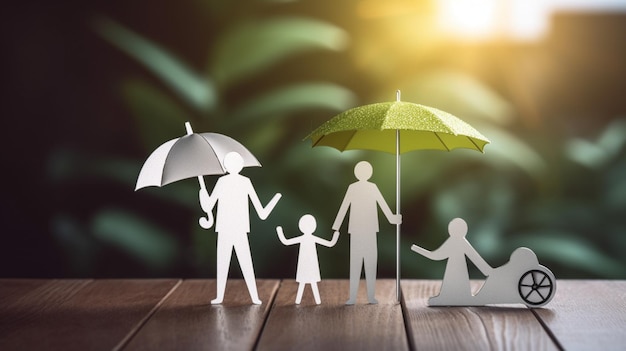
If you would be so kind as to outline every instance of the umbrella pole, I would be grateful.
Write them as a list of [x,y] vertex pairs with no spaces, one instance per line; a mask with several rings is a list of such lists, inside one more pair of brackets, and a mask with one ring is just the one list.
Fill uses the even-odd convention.
[[[213,220],[212,213],[207,213],[207,217],[201,217],[200,220],[200,224],[203,228],[207,229],[211,227],[213,223]],[[198,178],[198,182],[201,189],[202,190],[206,192],[206,187],[205,182],[203,176],[199,175],[201,176],[196,177]],[[193,130],[189,121],[185,122],[185,126],[187,135],[191,135],[193,134]]]
[[[191,135],[194,133],[190,123],[189,121],[185,122],[185,126],[187,135]],[[206,191],[206,186],[202,175],[197,177],[198,179],[199,185],[201,189]]]
[[[401,167],[400,156],[400,130],[397,129],[396,132],[396,214],[400,214],[400,177],[401,173],[400,171]],[[400,289],[400,240],[401,224],[396,224],[396,294],[397,302],[400,303],[401,294]]]

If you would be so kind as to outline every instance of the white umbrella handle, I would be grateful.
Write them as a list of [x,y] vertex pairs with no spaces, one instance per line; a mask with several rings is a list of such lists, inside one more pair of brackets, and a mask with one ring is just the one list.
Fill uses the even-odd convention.
[[[212,227],[214,223],[214,220],[212,212],[208,212],[206,217],[200,217],[199,220],[199,225],[204,229],[208,229]],[[201,189],[202,190],[206,191],[206,186],[204,180],[202,176],[198,176],[198,179],[199,185]],[[193,130],[190,123],[189,122],[185,122],[185,126],[187,134],[188,135],[189,135],[193,134]]]
[[[214,223],[214,218],[212,212],[207,212],[207,216],[205,217],[200,217],[199,220],[199,225],[204,229],[208,229],[212,227]],[[207,191],[206,190],[206,186],[204,180],[202,176],[198,176],[198,180],[201,190]]]

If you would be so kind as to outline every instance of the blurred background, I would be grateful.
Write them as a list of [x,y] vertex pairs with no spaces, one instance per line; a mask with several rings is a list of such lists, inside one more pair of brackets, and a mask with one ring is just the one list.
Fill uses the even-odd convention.
[[[448,237],[447,224],[453,217],[463,217],[469,224],[468,239],[492,266],[503,265],[517,246],[529,246],[559,278],[626,278],[626,1],[536,0],[314,0],[76,1],[51,2],[24,1],[5,6],[0,23],[4,139],[1,208],[0,277],[215,277],[216,233],[199,228],[198,182],[193,179],[133,192],[140,166],[158,145],[185,134],[184,122],[189,120],[196,132],[217,132],[236,138],[254,152],[264,167],[244,169],[264,203],[277,191],[284,196],[266,222],[252,215],[251,247],[257,278],[294,278],[298,247],[281,245],[273,228],[282,224],[288,236],[300,235],[296,222],[307,212],[317,217],[319,237],[331,238],[331,226],[358,160],[367,160],[374,165],[374,180],[393,209],[395,201],[395,158],[390,154],[317,148],[302,140],[310,131],[339,112],[358,105],[395,100],[395,91],[400,88],[403,100],[432,106],[458,115],[492,140],[483,154],[470,150],[412,152],[402,155],[402,278],[441,278],[446,263],[432,262],[409,251],[412,243],[434,250]],[[349,236],[344,234],[334,248],[318,247],[322,278],[348,278]],[[395,229],[382,221],[379,236],[379,277],[394,277]],[[240,277],[238,265],[232,262],[231,277]],[[207,177],[211,189],[217,177]]]

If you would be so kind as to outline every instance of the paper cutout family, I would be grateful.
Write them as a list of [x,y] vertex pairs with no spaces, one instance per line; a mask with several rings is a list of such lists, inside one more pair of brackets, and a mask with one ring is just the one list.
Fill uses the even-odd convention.
[[[139,174],[135,190],[150,186],[161,186],[183,179],[197,177],[200,186],[199,203],[207,216],[199,219],[200,226],[206,230],[214,226],[217,237],[217,295],[212,304],[222,304],[233,250],[236,255],[253,304],[262,304],[258,295],[248,236],[250,232],[250,201],[260,219],[266,220],[282,196],[279,192],[264,207],[249,178],[240,174],[244,167],[261,167],[258,161],[242,144],[227,136],[215,133],[193,133],[190,124],[186,123],[187,135],[164,143],[149,156]],[[413,244],[412,250],[432,260],[448,260],[439,296],[429,299],[430,306],[468,306],[501,303],[523,303],[532,307],[544,306],[555,295],[555,276],[545,267],[540,265],[531,249],[519,248],[514,251],[509,262],[498,268],[493,268],[482,259],[465,238],[468,226],[461,218],[451,220],[449,227],[450,238],[438,249],[431,252]],[[317,283],[321,280],[316,244],[333,247],[339,239],[341,225],[348,214],[347,231],[350,235],[350,280],[348,306],[355,303],[361,275],[364,267],[368,302],[376,305],[375,289],[377,258],[378,208],[382,211],[389,223],[400,226],[403,215],[393,213],[375,184],[369,181],[373,172],[372,165],[363,160],[353,168],[357,181],[349,185],[332,226],[334,233],[330,241],[313,235],[317,225],[314,217],[308,213],[299,219],[300,237],[286,238],[281,225],[276,228],[278,239],[285,245],[300,244],[296,278],[299,285],[295,303],[300,304],[306,283],[310,284],[316,304],[321,304]],[[472,261],[487,278],[477,295],[471,293],[466,257]],[[202,175],[221,175],[210,195],[206,187]],[[397,286],[399,299],[399,265],[397,265]],[[212,213],[217,206],[215,221]]]

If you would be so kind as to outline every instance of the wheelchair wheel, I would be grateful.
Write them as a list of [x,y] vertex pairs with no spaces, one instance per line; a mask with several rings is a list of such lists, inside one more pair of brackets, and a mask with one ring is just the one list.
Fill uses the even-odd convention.
[[548,303],[552,298],[555,292],[556,285],[555,278],[551,273],[552,272],[536,269],[525,272],[521,277],[518,284],[518,289],[520,296],[524,303],[531,307],[539,307]]

